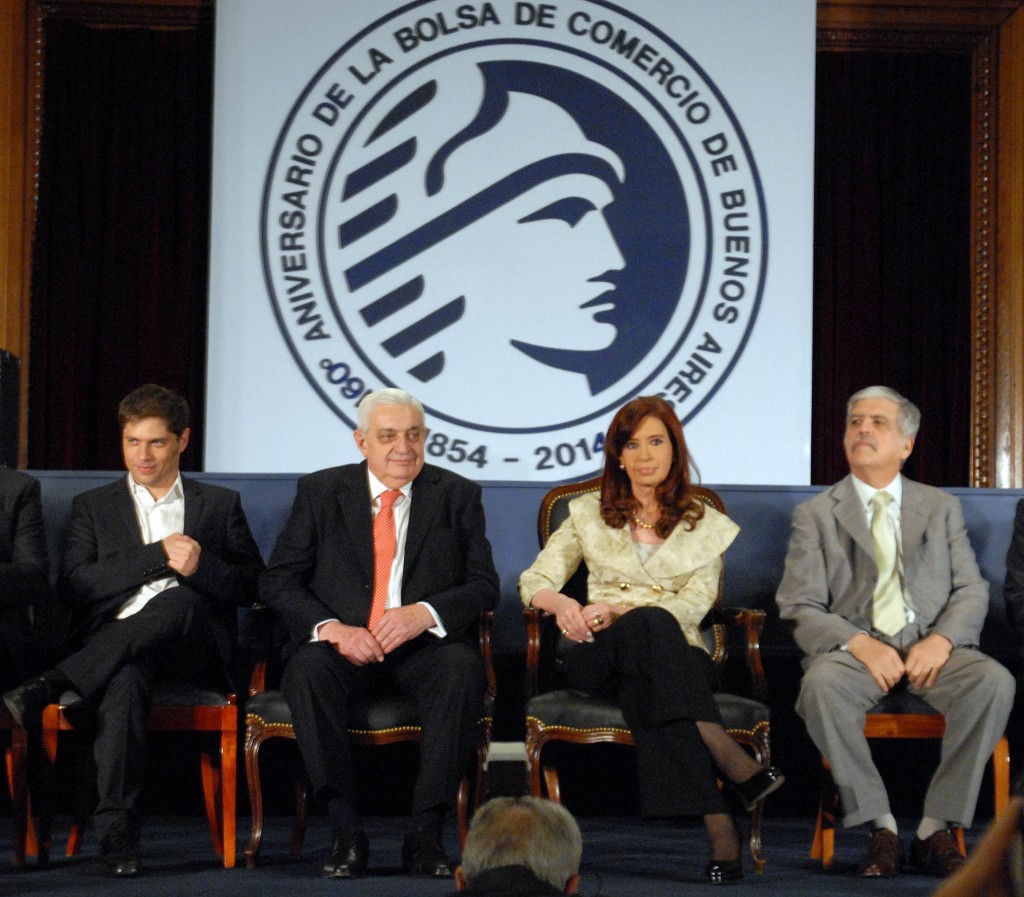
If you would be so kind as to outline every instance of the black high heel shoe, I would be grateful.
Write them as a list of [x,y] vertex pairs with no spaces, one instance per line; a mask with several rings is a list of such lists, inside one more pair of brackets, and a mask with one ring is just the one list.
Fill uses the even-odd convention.
[[745,782],[734,782],[727,779],[727,784],[744,805],[746,811],[750,812],[755,808],[758,802],[779,788],[785,782],[785,777],[781,770],[774,766],[770,766],[761,769]]
[[705,875],[709,884],[723,884],[737,882],[743,880],[742,863],[740,859],[733,860],[713,860],[708,863],[705,869]]

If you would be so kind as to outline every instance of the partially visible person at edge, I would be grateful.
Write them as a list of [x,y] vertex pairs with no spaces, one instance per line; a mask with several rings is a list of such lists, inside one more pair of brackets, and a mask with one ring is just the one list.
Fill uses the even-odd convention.
[[[708,882],[721,883],[742,879],[739,835],[726,798],[715,782],[719,774],[748,810],[784,782],[779,769],[761,766],[727,734],[713,696],[714,669],[698,627],[716,599],[723,554],[740,530],[731,520],[698,500],[690,484],[690,460],[680,423],[670,404],[657,396],[631,400],[615,415],[605,440],[605,461],[600,494],[584,495],[570,503],[568,518],[550,538],[532,566],[520,576],[522,602],[556,616],[562,636],[566,678],[571,687],[619,701],[636,745],[643,813],[648,817],[702,817],[710,843],[710,859],[704,871]],[[583,560],[589,569],[588,602],[585,606],[559,591]]]
[[48,562],[39,481],[20,471],[0,469],[0,691],[11,688],[43,668],[39,663],[39,647],[33,633],[32,612],[40,610],[48,594]]
[[570,812],[560,804],[536,797],[498,797],[487,802],[474,815],[463,852],[461,867],[456,870],[457,892],[473,897],[550,897],[576,893],[579,882],[579,869],[582,852],[582,837],[578,826]]

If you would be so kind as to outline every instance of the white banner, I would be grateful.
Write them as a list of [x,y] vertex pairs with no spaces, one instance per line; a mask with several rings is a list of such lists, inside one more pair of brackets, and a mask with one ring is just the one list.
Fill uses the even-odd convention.
[[620,5],[594,0],[376,3],[330,0],[218,0],[206,464],[211,471],[305,471],[358,458],[351,436],[357,399],[369,389],[395,384],[417,395],[428,409],[428,459],[482,481],[559,481],[597,471],[604,432],[615,410],[634,395],[658,393],[675,403],[705,482],[806,484],[809,470],[815,5],[813,0],[630,0]]

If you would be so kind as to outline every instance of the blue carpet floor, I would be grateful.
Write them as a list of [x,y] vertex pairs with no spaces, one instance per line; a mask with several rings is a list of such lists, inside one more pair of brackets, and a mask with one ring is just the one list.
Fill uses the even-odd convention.
[[[400,873],[401,820],[377,817],[366,821],[371,841],[371,874],[360,880],[330,882],[317,874],[327,850],[329,834],[323,817],[311,818],[303,856],[293,857],[288,850],[290,819],[278,816],[267,820],[260,868],[226,870],[218,865],[202,818],[159,818],[148,820],[143,835],[144,878],[114,882],[103,875],[91,831],[79,857],[55,859],[48,868],[0,866],[0,896],[40,895],[70,897],[217,895],[221,897],[301,897],[367,895],[379,897],[444,897],[455,888],[451,881],[413,880]],[[664,897],[684,892],[727,893],[732,897],[771,893],[788,897],[876,895],[929,895],[937,881],[910,872],[892,881],[860,880],[852,873],[867,840],[862,831],[837,831],[836,864],[827,874],[807,854],[813,827],[811,819],[767,819],[762,837],[769,864],[763,877],[748,872],[744,883],[713,889],[699,880],[707,854],[702,829],[644,823],[635,818],[592,817],[579,819],[584,837],[581,893],[586,897],[631,897],[637,895]],[[10,818],[0,817],[0,857],[11,857]],[[248,839],[248,819],[239,819],[239,854]],[[67,821],[57,820],[55,838],[66,837]],[[457,842],[453,831],[446,846],[457,856]],[[970,845],[977,837],[981,826],[967,838]]]

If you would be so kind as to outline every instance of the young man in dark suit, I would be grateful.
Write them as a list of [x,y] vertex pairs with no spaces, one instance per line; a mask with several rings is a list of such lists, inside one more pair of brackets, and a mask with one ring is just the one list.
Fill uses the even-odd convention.
[[292,512],[271,557],[260,592],[286,626],[292,641],[282,686],[293,715],[296,737],[314,793],[325,803],[334,829],[333,848],[323,870],[326,877],[353,878],[367,869],[368,842],[356,812],[354,778],[347,732],[349,706],[369,690],[388,686],[412,695],[419,704],[423,728],[419,770],[413,801],[413,819],[403,847],[403,865],[410,874],[447,877],[453,872],[440,844],[443,818],[452,805],[474,740],[485,687],[485,669],[473,639],[480,614],[496,605],[500,587],[487,540],[480,488],[464,478],[422,462],[427,433],[421,403],[400,389],[384,389],[368,394],[361,403],[355,441],[366,462],[322,470],[300,479]]
[[70,689],[98,708],[95,748],[99,796],[95,817],[103,863],[114,876],[138,875],[139,799],[144,777],[148,708],[156,679],[186,682],[221,689],[231,687],[231,664],[238,605],[254,601],[263,564],[235,491],[181,477],[178,462],[189,441],[188,405],[181,396],[163,387],[147,385],[126,396],[118,408],[127,478],[79,495],[74,500],[62,568],[64,586],[84,636],[79,648],[54,668],[4,695],[4,701],[20,724],[34,726],[43,708]]

